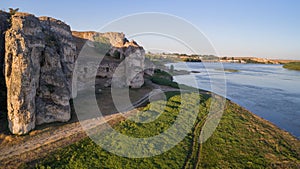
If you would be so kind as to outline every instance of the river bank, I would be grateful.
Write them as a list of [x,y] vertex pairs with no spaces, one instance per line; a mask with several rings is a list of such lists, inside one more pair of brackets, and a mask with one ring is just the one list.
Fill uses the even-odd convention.
[[190,83],[192,79],[196,79],[198,84],[194,87],[214,92],[211,88],[211,83],[226,80],[226,86],[218,86],[227,90],[226,97],[261,117],[277,125],[282,129],[288,131],[300,139],[300,127],[299,123],[300,117],[300,92],[298,87],[300,84],[299,75],[300,77],[300,72],[292,71],[282,68],[282,65],[247,64],[242,64],[222,63],[224,69],[238,70],[234,72],[224,71],[219,71],[214,69],[214,63],[184,63],[172,64],[177,70],[198,71],[202,73],[200,73],[181,76],[174,76],[174,81],[187,85],[191,85]]
[[[200,167],[205,168],[209,167],[228,168],[242,168],[246,166],[250,168],[266,168],[270,167],[275,168],[298,168],[300,165],[300,141],[286,132],[273,125],[273,124],[257,116],[236,104],[229,101],[226,102],[226,107],[222,118],[214,134],[203,144],[199,144],[199,137],[209,109],[210,101],[209,97],[203,100],[199,108],[199,112],[198,117],[193,129],[183,140],[168,151],[162,154],[156,156],[145,158],[130,158],[118,156],[109,152],[95,144],[91,139],[87,138],[80,141],[65,148],[59,150],[50,155],[35,162],[33,166],[39,166],[36,168],[50,167],[54,168],[60,166],[71,168],[78,167],[87,168],[91,167],[102,168],[122,167],[123,168],[196,168]],[[168,112],[158,110],[162,103],[160,101],[151,103],[151,106],[144,107],[140,113],[135,115],[138,119],[146,116],[145,111],[149,109],[160,114],[159,119],[152,123],[139,125],[134,125],[135,123],[129,119],[123,121],[113,126],[114,129],[125,135],[132,137],[149,137],[159,134],[170,126],[177,117],[180,100],[180,95],[174,93],[169,98],[167,104],[173,106],[168,108]],[[116,147],[126,147],[126,143],[117,140],[110,143]],[[195,96],[191,93],[186,101],[192,103]],[[127,152],[140,151],[141,146],[137,146]],[[149,145],[145,151],[150,149],[157,150]],[[193,103],[189,111],[196,107]],[[89,159],[87,163],[86,159]]]
[[[76,166],[111,167],[112,159],[114,166],[124,166],[125,162],[129,168],[142,166],[153,167],[161,167],[169,163],[169,166],[191,168],[197,165],[204,167],[211,166],[227,167],[230,166],[256,166],[265,167],[269,166],[282,167],[292,166],[296,167],[300,165],[300,141],[286,132],[280,129],[271,123],[257,116],[236,104],[228,100],[226,102],[226,107],[221,121],[217,129],[211,138],[205,143],[199,147],[198,144],[192,144],[197,141],[201,130],[206,118],[203,117],[208,113],[210,102],[210,93],[200,89],[200,95],[203,99],[199,108],[199,119],[196,123],[194,129],[187,135],[185,139],[165,154],[145,159],[133,159],[121,157],[113,155],[102,149],[86,136],[79,123],[75,121],[68,124],[64,124],[53,126],[44,126],[44,129],[31,132],[25,139],[14,143],[15,145],[4,143],[1,146],[2,151],[0,161],[0,165],[6,168],[15,168],[16,166],[26,168],[59,167],[57,166],[74,167]],[[126,113],[107,114],[103,119],[87,119],[86,123],[92,128],[97,127],[98,131],[105,130],[105,128],[101,128],[101,124],[106,121],[112,126],[124,134],[127,132],[134,134],[130,131],[139,131],[144,134],[149,132],[153,134],[157,132],[155,127],[150,129],[145,126],[133,125],[131,120],[124,118],[124,116],[139,115],[133,110]],[[180,96],[177,91],[179,86],[172,82],[171,88],[169,85],[153,84],[149,80],[139,93],[134,92],[131,96],[138,103],[142,100],[147,103],[149,99],[142,99],[153,89],[159,89],[163,91],[169,91],[168,100],[173,107],[169,111],[175,114],[171,116],[167,114],[163,115],[161,126],[168,126],[172,124],[167,119],[176,117],[176,110],[179,108]],[[139,110],[144,110],[152,107],[146,104],[139,104]],[[156,107],[155,104],[160,103],[153,100],[152,106]],[[239,154],[241,146],[245,154]],[[219,146],[228,153],[220,152]],[[180,88],[189,89],[185,85]],[[130,123],[130,128],[125,127]],[[193,100],[192,94],[189,98]],[[220,154],[217,157],[214,153]],[[90,159],[88,163],[85,159]],[[103,162],[98,163],[99,159]],[[164,113],[157,110],[158,113]],[[238,161],[235,159],[244,159]]]

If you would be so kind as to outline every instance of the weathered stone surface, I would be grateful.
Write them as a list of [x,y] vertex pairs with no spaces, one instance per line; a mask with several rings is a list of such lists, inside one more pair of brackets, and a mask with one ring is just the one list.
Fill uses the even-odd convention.
[[40,85],[37,91],[36,106],[36,124],[40,124],[53,122],[57,121],[64,122],[70,120],[70,107],[69,102],[71,95],[71,81],[72,73],[74,65],[76,53],[76,46],[73,41],[73,37],[69,26],[58,20],[52,18],[46,17],[39,17],[45,36],[45,41],[46,45],[41,58],[41,68]]
[[[4,82],[0,94],[4,93],[7,97],[7,105],[9,128],[13,134],[25,134],[34,129],[35,125],[59,121],[64,122],[69,120],[71,116],[70,104],[69,102],[74,93],[72,95],[72,78],[75,62],[84,44],[88,43],[92,49],[90,54],[97,55],[104,52],[105,57],[99,66],[92,60],[83,58],[86,63],[76,74],[79,73],[79,81],[93,81],[95,76],[102,78],[107,78],[106,82],[103,86],[110,86],[113,84],[118,87],[127,87],[138,88],[142,86],[144,82],[144,68],[145,50],[134,41],[129,42],[123,33],[107,32],[109,33],[85,32],[71,32],[70,27],[61,21],[47,17],[42,17],[38,18],[30,14],[17,12],[14,16],[0,11],[0,83]],[[92,70],[97,70],[96,75],[91,75]],[[112,77],[116,77],[117,83],[113,82]],[[5,66],[4,74],[2,70]],[[101,45],[105,45],[103,49]]]
[[124,33],[114,32],[107,32],[105,33],[99,33],[98,36],[101,36],[106,38],[109,39],[110,42],[113,47],[124,47],[124,43],[128,42],[127,41],[126,37],[125,39],[125,35]]
[[125,56],[128,56],[125,58],[126,68],[126,85],[132,88],[140,88],[144,83],[144,70],[145,66],[144,64],[145,56],[145,52],[143,48],[138,46],[134,46],[137,44],[135,42],[134,45],[131,45],[126,48],[125,52]]
[[7,90],[9,127],[12,133],[17,134],[25,134],[34,128],[36,124],[48,123],[57,121],[64,122],[70,120],[70,106],[69,102],[71,95],[71,82],[72,74],[76,53],[76,46],[73,41],[73,37],[69,26],[60,21],[46,17],[37,18],[33,15],[22,13],[17,13],[12,17],[11,24],[11,28],[6,33],[5,40],[6,44],[5,61],[5,73]]
[[4,72],[4,67],[5,49],[5,31],[10,27],[10,23],[9,22],[10,16],[8,13],[0,11],[0,109],[1,113],[6,112],[7,99],[7,95],[5,79]]
[[[84,32],[72,31],[73,36],[79,38],[84,39],[82,40],[87,40],[94,41],[96,37],[102,37],[107,38],[112,46],[117,47],[123,47],[124,43],[127,41],[124,33],[114,32],[108,32],[102,33],[91,31]],[[83,46],[82,44],[81,48]]]
[[[110,47],[105,51],[106,55],[99,66],[97,73],[98,77],[108,78],[107,82],[105,86],[110,86],[112,82],[112,87],[118,88],[129,87],[136,88],[140,88],[144,83],[144,67],[145,53],[144,49],[140,46],[134,41],[128,41],[123,33],[111,32],[104,33],[90,32],[73,32],[73,36],[77,38],[76,42],[77,44],[78,50],[81,50],[85,43],[90,44],[84,47],[87,48],[92,47],[96,48],[100,44],[94,45],[89,45],[95,42],[96,44],[99,40],[102,43],[109,42]],[[89,80],[93,80],[93,77],[86,77],[88,70],[96,65],[86,63],[86,66],[82,67],[81,73],[83,78],[84,82]],[[83,89],[83,86],[78,87]]]
[[118,67],[115,72],[112,81],[112,85],[110,86],[117,88],[129,87],[134,88],[140,88],[144,83],[144,68],[145,52],[143,48],[139,46],[133,41],[131,42],[127,42],[122,49],[124,52],[125,59],[123,61]]
[[144,74],[149,76],[153,76],[154,75],[154,71],[156,67],[154,63],[151,61],[149,60],[151,59],[145,58],[144,63],[145,67],[144,70]]
[[38,19],[32,15],[23,13],[16,13],[11,20],[11,28],[5,33],[5,72],[7,91],[7,102],[8,118],[10,131],[14,134],[26,134],[35,127],[35,122],[36,120],[35,115],[36,103],[35,105],[36,92],[39,86],[40,68],[40,57],[45,47],[44,39],[44,35],[42,32],[42,28]]
[[[9,27],[10,27],[9,18],[10,20],[10,15],[8,13],[0,11],[0,71],[1,69],[0,76],[2,78],[4,78],[4,63],[5,47],[5,30],[6,32]],[[3,80],[5,79],[1,79],[1,83],[2,81]]]

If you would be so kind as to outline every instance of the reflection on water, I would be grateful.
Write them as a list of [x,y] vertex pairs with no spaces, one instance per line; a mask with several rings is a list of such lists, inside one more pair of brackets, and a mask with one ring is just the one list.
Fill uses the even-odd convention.
[[[286,70],[280,65],[247,64],[237,64],[225,63],[223,65],[225,70],[229,69],[238,70],[237,72],[233,72],[225,71],[227,95],[226,97],[263,118],[274,123],[279,127],[291,133],[300,139],[300,72],[296,71]],[[202,73],[198,73],[187,75],[183,75],[174,77],[175,81],[183,84],[190,85],[189,82],[192,77],[196,77],[199,86],[193,86],[203,89],[211,91],[211,86],[210,88],[211,81],[217,81],[224,77],[223,71],[212,69],[205,69],[203,63],[177,63],[172,65],[174,65],[175,69],[187,69],[184,65],[188,65],[188,70],[200,71]],[[212,63],[204,63],[208,65]]]

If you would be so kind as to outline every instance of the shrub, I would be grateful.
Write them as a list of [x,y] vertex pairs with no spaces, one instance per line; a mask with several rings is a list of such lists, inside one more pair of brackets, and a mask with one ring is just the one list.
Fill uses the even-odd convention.
[[19,10],[19,8],[13,9],[14,8],[9,8],[9,12],[11,16],[15,15]]
[[104,37],[98,36],[96,37],[94,37],[94,45],[98,50],[100,53],[105,54],[108,52],[111,47],[109,39]]
[[292,62],[284,64],[283,68],[289,69],[292,70],[300,70],[300,62]]

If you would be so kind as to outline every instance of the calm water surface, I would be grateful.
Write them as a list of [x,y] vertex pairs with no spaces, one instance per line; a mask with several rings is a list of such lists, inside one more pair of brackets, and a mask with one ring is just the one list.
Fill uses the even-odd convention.
[[[238,64],[224,63],[223,65],[225,70],[230,69],[238,70],[238,72],[225,72],[225,77],[223,72],[218,69],[210,68],[205,69],[203,63],[177,63],[172,65],[174,65],[175,69],[179,69],[199,71],[201,72],[188,75],[175,76],[174,78],[177,82],[188,85],[211,91],[211,82],[212,78],[216,81],[226,78],[226,97],[261,117],[273,123],[279,127],[291,133],[300,139],[300,71],[294,71],[283,69],[281,65],[245,64]],[[196,86],[190,83],[192,79],[196,79],[198,86]],[[214,63],[205,63],[207,65]],[[166,64],[170,66],[172,64]],[[184,66],[187,64],[188,67]]]

